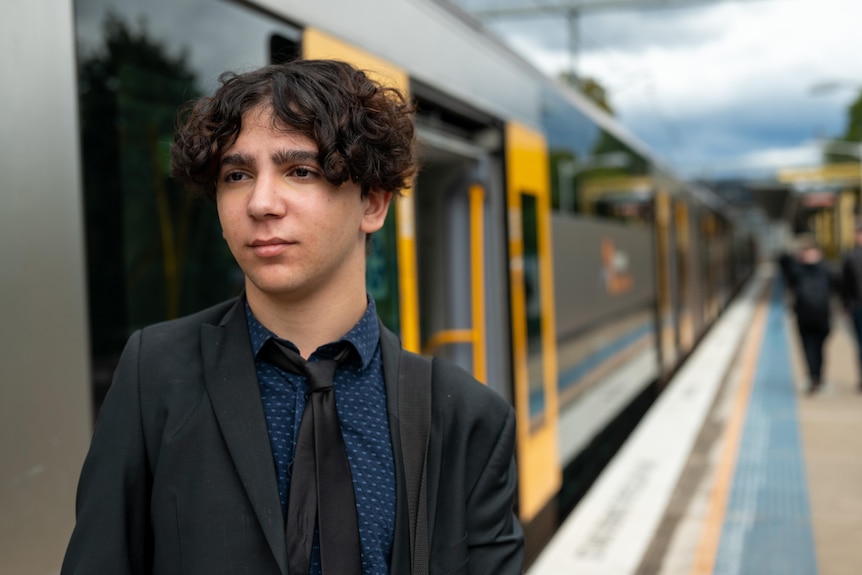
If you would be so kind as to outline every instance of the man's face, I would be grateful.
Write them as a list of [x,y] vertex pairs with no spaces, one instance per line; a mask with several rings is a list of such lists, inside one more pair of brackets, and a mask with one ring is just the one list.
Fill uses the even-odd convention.
[[318,163],[318,149],[316,143],[301,134],[273,128],[270,108],[262,106],[253,109],[244,116],[242,129],[235,143],[223,152],[220,163],[216,199],[223,234],[233,255],[246,276],[246,289],[250,300],[260,295],[297,302],[312,296],[338,298],[346,290],[364,286],[365,254],[365,237],[382,226],[391,196],[390,192],[372,191],[362,199],[359,186],[351,181],[336,187],[325,179]]
[[805,263],[816,263],[820,261],[822,257],[819,247],[806,247],[801,251],[800,260]]

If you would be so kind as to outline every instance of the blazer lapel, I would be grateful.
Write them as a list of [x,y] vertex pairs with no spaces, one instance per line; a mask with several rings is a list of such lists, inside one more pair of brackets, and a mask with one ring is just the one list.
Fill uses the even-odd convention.
[[245,317],[244,298],[240,296],[219,325],[205,324],[201,327],[202,354],[207,388],[224,439],[250,501],[282,573],[287,574],[287,556],[283,517],[277,486],[276,474]]
[[395,528],[390,567],[390,573],[411,573],[411,553],[409,537],[407,500],[403,458],[400,435],[400,422],[398,414],[398,373],[400,361],[401,345],[396,335],[380,323],[380,339],[387,403],[388,418],[396,473],[396,511]]

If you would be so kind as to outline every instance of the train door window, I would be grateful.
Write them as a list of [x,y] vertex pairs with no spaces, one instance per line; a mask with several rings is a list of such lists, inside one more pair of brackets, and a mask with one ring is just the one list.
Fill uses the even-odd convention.
[[676,236],[677,283],[680,307],[680,312],[677,317],[679,322],[679,346],[681,353],[687,353],[692,347],[694,338],[693,309],[691,295],[691,250],[689,218],[689,205],[681,198],[674,201],[674,213]]
[[541,284],[539,258],[538,219],[537,199],[533,194],[521,193],[521,207],[522,211],[521,228],[523,244],[523,258],[527,347],[529,391],[529,412],[532,419],[545,412],[544,371],[542,345],[542,331]]
[[669,193],[665,190],[658,190],[655,199],[655,241],[657,285],[657,312],[659,339],[659,351],[662,365],[666,371],[676,362],[676,355],[674,329],[674,309],[672,295],[672,281],[671,227],[670,200]]
[[247,70],[288,54],[300,37],[300,30],[240,4],[209,0],[78,0],[74,3],[77,47],[90,324],[94,396],[97,411],[120,353],[129,334],[138,327],[193,312],[240,292],[244,279],[223,241],[213,202],[195,198],[170,177],[170,148],[179,110],[190,100],[213,91],[219,75],[226,70]]
[[399,280],[397,270],[393,269],[397,260],[397,242],[396,209],[389,209],[383,228],[370,236],[366,261],[366,287],[375,302],[379,318],[388,328],[396,333],[400,333],[401,328],[400,315]]

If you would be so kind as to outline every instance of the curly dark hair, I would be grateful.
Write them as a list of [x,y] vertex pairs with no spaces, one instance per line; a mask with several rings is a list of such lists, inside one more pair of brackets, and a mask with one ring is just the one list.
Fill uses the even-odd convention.
[[235,141],[240,133],[244,114],[261,105],[272,106],[274,125],[306,136],[318,144],[319,162],[327,181],[337,186],[349,180],[360,186],[364,197],[372,188],[397,193],[410,186],[416,171],[413,116],[414,108],[397,89],[381,86],[361,71],[344,62],[329,60],[296,60],[282,64],[266,66],[244,74],[225,72],[219,78],[221,85],[214,95],[194,101],[176,133],[172,149],[172,175],[211,200],[215,199],[220,157]]

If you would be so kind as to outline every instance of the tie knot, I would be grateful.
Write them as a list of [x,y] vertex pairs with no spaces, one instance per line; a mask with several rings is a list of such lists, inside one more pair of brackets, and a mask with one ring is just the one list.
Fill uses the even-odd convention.
[[309,379],[309,392],[324,391],[332,388],[334,374],[338,366],[344,362],[349,355],[350,349],[349,344],[343,344],[337,354],[332,358],[321,359],[313,361],[307,361],[297,352],[271,338],[264,347],[262,357],[267,361],[287,372],[302,375],[306,375]]
[[310,393],[332,389],[334,374],[338,364],[337,359],[324,359],[315,361],[306,361],[304,367],[309,379]]

